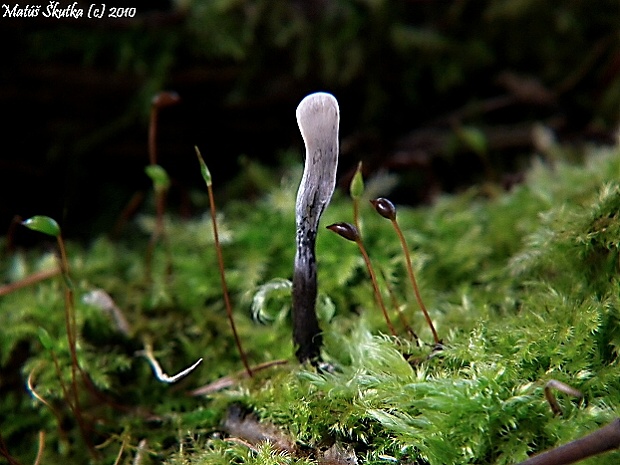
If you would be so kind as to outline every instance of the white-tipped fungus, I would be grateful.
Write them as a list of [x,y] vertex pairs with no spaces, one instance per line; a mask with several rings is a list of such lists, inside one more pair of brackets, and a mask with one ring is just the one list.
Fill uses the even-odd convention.
[[335,186],[339,147],[339,108],[337,100],[331,94],[321,92],[308,95],[300,102],[296,112],[297,120],[306,148],[304,171],[297,196],[296,207],[296,252],[293,282],[293,339],[297,348],[296,355],[300,361],[317,361],[322,341],[315,308],[317,293],[317,273],[315,253],[315,244],[318,225],[321,215],[331,199]]

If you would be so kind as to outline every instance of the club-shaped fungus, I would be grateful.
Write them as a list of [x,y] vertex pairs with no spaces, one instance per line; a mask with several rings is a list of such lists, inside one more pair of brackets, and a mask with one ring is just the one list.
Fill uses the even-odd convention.
[[296,355],[300,362],[309,361],[314,362],[319,358],[322,341],[315,308],[317,293],[317,269],[315,253],[315,245],[318,225],[321,215],[331,199],[335,186],[339,147],[339,108],[337,100],[330,94],[320,92],[308,95],[300,103],[296,111],[297,122],[306,148],[304,170],[296,199],[296,251],[293,280],[292,299],[293,340],[297,348]]

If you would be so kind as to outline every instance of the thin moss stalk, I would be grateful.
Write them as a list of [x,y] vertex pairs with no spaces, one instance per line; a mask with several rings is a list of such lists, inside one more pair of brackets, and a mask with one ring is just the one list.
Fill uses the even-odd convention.
[[[152,179],[155,193],[156,211],[156,223],[147,250],[145,271],[148,279],[151,277],[151,267],[153,250],[160,237],[166,240],[164,218],[166,207],[166,199],[170,183],[168,176],[162,167],[157,164],[157,139],[159,112],[166,107],[178,104],[181,98],[174,92],[162,92],[155,95],[152,101],[149,125],[148,141],[149,165],[146,169],[147,175]],[[168,269],[169,273],[171,269],[171,259],[168,253]]]
[[375,297],[377,303],[381,309],[389,329],[393,336],[398,336],[389,316],[379,289],[377,279],[368,254],[364,246],[358,231],[354,226],[348,223],[336,223],[326,227],[328,229],[346,239],[356,243],[362,255],[371,279]]
[[406,241],[396,218],[396,209],[392,202],[384,198],[380,198],[370,201],[378,213],[385,218],[390,220],[399,238],[406,260],[406,265],[409,278],[413,287],[416,299],[419,306],[432,333],[435,346],[441,345],[441,343],[431,318],[422,299],[421,295],[413,270],[411,262],[411,258]]
[[219,241],[218,227],[216,218],[217,212],[212,187],[212,178],[209,170],[198,148],[199,147],[195,147],[196,154],[201,167],[201,173],[206,184],[209,198],[210,208],[215,246],[218,262],[218,266],[220,277],[222,291],[225,303],[225,307],[233,336],[244,367],[249,377],[253,375],[252,370],[248,362],[247,357],[241,343],[234,320],[225,274],[221,245]]
[[380,271],[393,307],[397,313],[402,324],[405,330],[411,338],[419,343],[419,337],[412,328],[403,312],[395,294],[386,276],[381,268]]
[[32,230],[40,232],[49,236],[55,237],[60,255],[60,268],[64,286],[64,301],[65,323],[68,344],[71,361],[71,387],[70,391],[66,388],[62,379],[62,373],[57,359],[52,350],[52,356],[65,398],[76,419],[83,438],[87,445],[92,457],[96,457],[96,451],[87,433],[87,429],[81,409],[77,382],[78,372],[86,385],[90,387],[90,382],[87,375],[80,366],[77,354],[77,327],[74,297],[74,286],[70,275],[68,258],[60,226],[54,219],[46,216],[34,216],[22,222],[23,225]]

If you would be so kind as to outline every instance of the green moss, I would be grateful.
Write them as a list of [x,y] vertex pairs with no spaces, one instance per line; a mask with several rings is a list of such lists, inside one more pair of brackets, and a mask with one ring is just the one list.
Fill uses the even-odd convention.
[[[148,439],[142,463],[191,464],[241,463],[266,465],[315,462],[314,455],[284,453],[267,444],[253,450],[221,435],[221,422],[233,402],[253,410],[262,421],[278,425],[304,450],[329,447],[334,441],[350,446],[363,463],[513,464],[533,453],[587,434],[618,416],[620,324],[619,261],[620,154],[617,149],[591,149],[585,165],[535,163],[524,184],[489,197],[476,187],[458,196],[442,197],[431,207],[412,209],[398,206],[398,218],[408,240],[422,293],[445,347],[432,353],[432,339],[410,289],[400,246],[390,224],[362,201],[360,210],[363,238],[374,265],[382,270],[412,326],[425,344],[389,336],[356,246],[332,234],[320,233],[317,246],[325,370],[319,371],[293,362],[289,315],[294,236],[294,174],[252,204],[236,203],[224,207],[218,219],[237,326],[252,365],[285,357],[290,363],[261,371],[227,389],[201,397],[188,397],[185,392],[243,369],[225,318],[209,216],[188,220],[169,219],[166,227],[173,268],[169,273],[164,245],[154,251],[151,283],[144,279],[144,257],[153,219],[145,216],[134,226],[143,228],[144,240],[117,244],[101,237],[85,248],[68,243],[72,278],[75,282],[79,361],[93,386],[89,389],[80,379],[80,407],[88,424],[84,438],[62,391],[71,385],[71,364],[65,332],[63,285],[60,276],[8,294],[0,299],[1,433],[11,453],[23,463],[33,463],[38,430],[46,431],[43,463],[87,463],[88,441],[97,446],[91,463],[113,463],[121,450],[120,463],[132,463],[141,439]],[[50,256],[29,251],[2,257],[2,275],[10,282],[54,264]],[[108,316],[80,299],[93,288],[104,288],[122,309],[132,330],[122,335]],[[198,369],[173,387],[157,382],[146,359],[134,355],[149,340],[165,372],[175,373],[203,357]],[[584,393],[582,401],[557,393],[564,415],[554,418],[542,391],[551,378],[569,384]],[[324,223],[351,220],[351,200],[337,195],[325,214]],[[53,407],[53,411],[29,393],[25,383],[30,375],[33,389]],[[590,463],[615,463],[620,457],[616,451]],[[42,343],[41,328],[49,335]]]

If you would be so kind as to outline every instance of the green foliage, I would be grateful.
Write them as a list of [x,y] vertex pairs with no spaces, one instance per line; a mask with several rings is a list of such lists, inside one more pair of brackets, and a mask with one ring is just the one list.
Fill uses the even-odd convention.
[[23,221],[22,224],[28,228],[34,231],[40,232],[47,235],[54,237],[59,237],[61,233],[60,227],[56,221],[50,217],[37,215]]
[[212,184],[212,179],[210,171],[203,158],[198,148],[199,147],[195,147],[196,154],[199,162],[201,174],[206,184],[209,188]]
[[159,192],[163,192],[167,191],[170,185],[170,180],[168,175],[164,169],[159,165],[149,165],[145,167],[145,172],[149,177],[153,183],[155,190]]
[[[225,314],[209,215],[189,220],[166,218],[170,251],[154,250],[151,282],[144,282],[144,248],[156,221],[146,214],[135,224],[144,233],[144,243],[114,243],[99,237],[86,249],[70,242],[66,248],[75,285],[79,364],[90,382],[78,378],[80,407],[88,424],[87,435],[97,448],[92,463],[113,463],[123,446],[121,463],[132,463],[141,440],[148,439],[143,463],[280,465],[315,463],[313,456],[283,453],[268,443],[251,448],[221,436],[221,422],[232,402],[254,410],[261,421],[274,423],[303,448],[326,448],[335,442],[348,445],[363,463],[513,464],[537,452],[587,434],[620,414],[620,301],[618,272],[620,235],[620,153],[617,148],[592,150],[585,165],[534,163],[525,183],[508,192],[489,196],[476,187],[458,196],[442,197],[431,207],[412,209],[398,206],[398,219],[407,239],[422,294],[444,345],[441,351],[431,351],[431,336],[415,303],[400,246],[390,225],[366,203],[359,204],[362,237],[375,266],[386,278],[379,283],[388,303],[387,283],[422,342],[389,335],[356,245],[321,230],[317,241],[324,370],[294,363],[290,324],[290,280],[294,251],[294,204],[297,173],[287,175],[254,203],[236,202],[223,207],[217,218],[237,328],[252,365],[284,358],[290,363],[265,369],[225,390],[200,397],[185,396],[185,392],[242,370]],[[66,336],[62,278],[56,277],[2,296],[0,336],[0,431],[12,454],[24,464],[35,461],[37,431],[46,431],[43,463],[87,463],[88,447],[62,392],[71,388],[71,358]],[[0,261],[4,280],[14,281],[52,266],[53,256],[21,251]],[[145,359],[136,355],[149,341],[165,373],[175,373],[202,357],[204,363],[174,387],[158,383]],[[109,313],[80,299],[94,289],[105,289],[128,320],[130,331],[124,333]],[[542,392],[551,378],[568,384],[584,393],[583,401],[557,393],[564,415],[554,418]],[[325,212],[324,225],[351,219],[351,199],[340,193]],[[615,452],[585,463],[616,463],[620,454]]]
[[354,175],[351,182],[350,187],[350,195],[352,199],[357,199],[361,198],[364,192],[364,185],[362,173],[362,166],[361,162],[359,162]]

